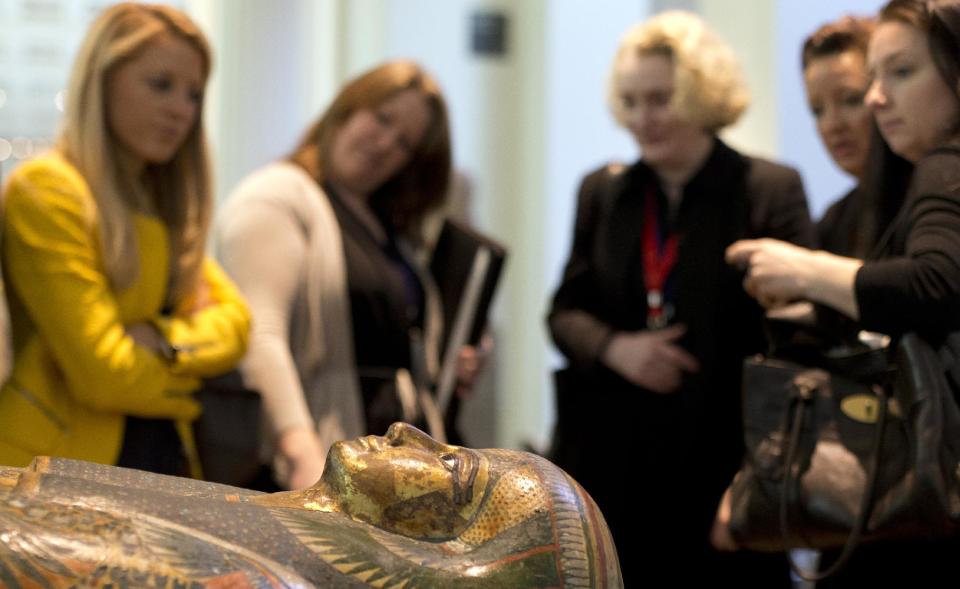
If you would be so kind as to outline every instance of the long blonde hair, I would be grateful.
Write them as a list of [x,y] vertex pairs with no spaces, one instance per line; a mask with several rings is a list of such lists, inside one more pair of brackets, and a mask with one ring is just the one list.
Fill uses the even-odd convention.
[[209,45],[198,27],[184,13],[166,6],[127,2],[108,7],[92,24],[77,55],[68,86],[64,120],[56,144],[57,150],[78,169],[90,187],[96,207],[91,213],[91,221],[97,225],[106,272],[114,288],[119,291],[132,284],[139,275],[139,257],[132,217],[144,185],[151,204],[168,229],[170,244],[170,269],[166,304],[172,307],[193,291],[199,277],[213,204],[211,194],[206,142],[202,124],[202,104],[193,128],[172,159],[165,163],[147,165],[140,179],[119,162],[119,149],[108,125],[106,114],[106,83],[110,74],[118,65],[131,58],[159,35],[170,34],[189,43],[202,57],[205,80],[209,74],[211,59]]

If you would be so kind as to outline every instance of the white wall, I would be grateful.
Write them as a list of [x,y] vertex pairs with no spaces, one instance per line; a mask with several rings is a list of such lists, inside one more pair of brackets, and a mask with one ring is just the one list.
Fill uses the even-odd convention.
[[214,65],[206,103],[206,122],[215,159],[216,194],[219,202],[245,176],[257,168],[288,153],[339,82],[339,59],[342,53],[334,42],[340,13],[339,4],[332,0],[230,0],[187,0],[187,8],[210,38],[214,54]]
[[722,136],[730,145],[746,153],[776,159],[778,154],[778,138],[780,130],[777,124],[777,107],[779,90],[776,84],[776,29],[770,25],[776,13],[776,4],[768,0],[700,0],[697,10],[720,38],[732,47],[743,70],[751,96],[750,106],[738,122],[722,132]]

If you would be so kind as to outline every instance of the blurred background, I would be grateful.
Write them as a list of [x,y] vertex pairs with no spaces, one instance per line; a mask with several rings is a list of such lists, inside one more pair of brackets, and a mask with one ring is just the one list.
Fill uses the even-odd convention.
[[[463,407],[462,428],[470,445],[545,448],[554,421],[551,371],[561,362],[548,340],[543,321],[548,299],[559,278],[571,235],[577,183],[584,173],[611,160],[632,161],[639,156],[629,135],[615,126],[606,108],[606,74],[620,35],[633,23],[663,9],[684,9],[700,13],[737,51],[754,98],[745,118],[723,135],[736,149],[789,163],[801,170],[814,217],[849,188],[849,181],[835,168],[818,142],[802,88],[799,53],[802,39],[820,25],[843,14],[872,14],[883,4],[878,0],[383,0],[183,0],[168,3],[192,13],[212,41],[216,61],[204,112],[213,147],[218,199],[223,197],[244,175],[291,150],[301,132],[347,79],[388,58],[411,58],[423,64],[442,84],[451,112],[455,162],[471,223],[510,247],[510,255],[493,314],[494,355],[476,395]],[[49,147],[60,117],[66,78],[80,39],[90,21],[110,0],[0,0],[0,178],[6,177],[19,162]]]

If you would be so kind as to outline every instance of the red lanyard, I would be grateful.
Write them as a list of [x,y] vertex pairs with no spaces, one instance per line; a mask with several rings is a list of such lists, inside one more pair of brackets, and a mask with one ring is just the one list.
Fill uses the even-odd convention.
[[655,191],[651,188],[647,190],[643,236],[643,263],[644,279],[647,292],[647,324],[650,329],[659,329],[665,327],[669,319],[664,311],[664,289],[665,283],[677,260],[678,240],[676,234],[669,234],[661,244],[657,202]]

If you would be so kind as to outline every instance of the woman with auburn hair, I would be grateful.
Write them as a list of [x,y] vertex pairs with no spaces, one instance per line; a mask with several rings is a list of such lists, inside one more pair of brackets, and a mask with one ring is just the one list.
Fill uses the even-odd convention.
[[[866,59],[871,80],[865,99],[886,142],[895,153],[915,166],[901,209],[887,228],[878,248],[866,259],[844,257],[821,251],[812,251],[771,239],[738,241],[725,254],[729,263],[747,267],[746,290],[767,308],[776,308],[795,301],[812,301],[841,313],[863,329],[888,334],[895,339],[909,332],[917,332],[933,343],[960,328],[960,52],[960,3],[956,0],[892,0],[881,9]],[[891,586],[930,585],[955,576],[953,558],[960,547],[957,539],[929,541],[895,542],[860,547],[838,577],[828,580],[840,586]],[[721,508],[720,524],[725,523],[726,511]]]
[[199,474],[189,426],[200,410],[191,395],[202,379],[229,370],[245,352],[250,315],[236,290],[204,250],[212,205],[206,150],[201,121],[203,93],[210,66],[210,51],[201,31],[183,13],[165,6],[124,3],[107,8],[90,27],[72,70],[63,125],[54,149],[13,171],[3,195],[2,262],[12,327],[13,368],[0,393],[0,463],[26,465],[34,455],[54,455],[171,474]]
[[[693,14],[667,11],[627,31],[612,64],[609,99],[614,118],[634,136],[642,157],[631,166],[611,165],[587,175],[580,188],[571,254],[547,319],[553,338],[569,365],[557,374],[557,420],[553,457],[594,497],[612,528],[626,585],[679,586],[729,578],[766,587],[788,584],[786,562],[752,554],[727,558],[709,549],[708,534],[716,503],[739,466],[743,451],[740,421],[740,373],[743,356],[763,350],[762,309],[741,291],[739,273],[723,264],[723,249],[743,236],[773,236],[806,244],[814,239],[799,174],[787,167],[736,152],[717,137],[719,131],[737,120],[750,101],[732,51]],[[627,467],[640,484],[626,483],[619,474]]]
[[[430,279],[415,254],[424,216],[444,201],[451,173],[451,149],[445,101],[435,81],[417,65],[406,60],[382,64],[347,83],[287,160],[274,163],[252,174],[235,189],[218,222],[219,254],[225,267],[250,302],[255,320],[250,352],[240,367],[247,385],[263,394],[270,430],[275,480],[283,487],[298,489],[314,484],[322,472],[326,453],[332,442],[368,433],[382,434],[393,421],[426,422],[434,437],[443,435],[443,423],[424,388],[436,374],[439,304]],[[468,382],[476,372],[462,365],[461,374]],[[476,353],[465,349],[460,358]]]

